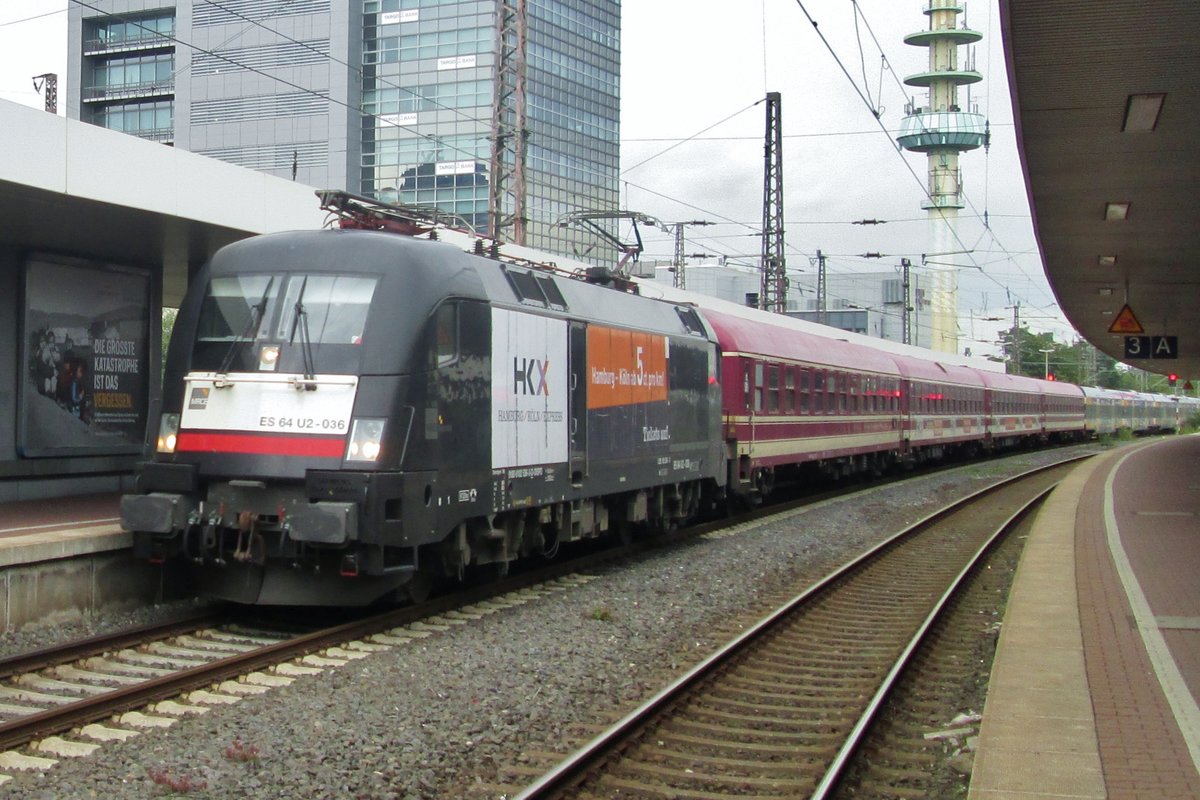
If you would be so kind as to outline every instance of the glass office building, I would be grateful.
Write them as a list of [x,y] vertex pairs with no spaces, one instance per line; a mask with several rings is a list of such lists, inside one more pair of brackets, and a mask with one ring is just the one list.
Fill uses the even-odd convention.
[[[495,0],[180,0],[170,7],[147,0],[96,0],[99,11],[72,4],[69,11],[70,60],[66,95],[69,116],[322,188],[335,188],[402,203],[433,204],[458,216],[481,233],[487,233],[494,100],[498,90],[498,27],[504,2]],[[618,198],[620,0],[525,0],[526,66],[525,244],[538,249],[610,263],[613,251],[577,227],[556,225],[569,211],[616,210]]]
[[128,19],[102,16],[89,25],[79,48],[72,49],[81,53],[80,62],[86,65],[89,74],[78,91],[71,92],[70,97],[79,99],[72,105],[83,112],[82,119],[107,128],[170,144],[174,142],[174,101],[175,49],[172,39],[175,32],[175,16],[172,10],[157,10]]

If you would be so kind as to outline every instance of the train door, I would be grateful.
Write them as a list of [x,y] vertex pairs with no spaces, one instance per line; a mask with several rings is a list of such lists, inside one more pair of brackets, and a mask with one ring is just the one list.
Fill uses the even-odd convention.
[[574,486],[580,486],[587,472],[587,328],[584,323],[572,322],[570,328],[569,356],[570,360],[569,405],[570,412],[569,435],[570,443],[569,450],[571,482]]

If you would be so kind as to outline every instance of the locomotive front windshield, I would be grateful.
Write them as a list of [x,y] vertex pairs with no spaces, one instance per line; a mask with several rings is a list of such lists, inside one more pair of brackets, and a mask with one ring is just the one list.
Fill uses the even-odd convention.
[[215,277],[209,284],[199,314],[192,366],[195,370],[227,371],[262,369],[257,346],[268,344],[279,345],[279,371],[301,371],[302,349],[307,346],[318,359],[315,365],[318,371],[343,372],[356,370],[369,309],[378,279],[371,276],[292,273],[260,274]]

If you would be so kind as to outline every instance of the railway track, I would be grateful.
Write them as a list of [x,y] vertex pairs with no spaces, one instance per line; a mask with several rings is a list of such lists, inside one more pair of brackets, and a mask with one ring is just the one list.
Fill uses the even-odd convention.
[[[557,562],[498,581],[425,602],[298,635],[278,630],[247,630],[221,612],[205,612],[139,628],[106,634],[0,659],[0,769],[6,768],[4,754],[29,745],[31,754],[74,755],[95,747],[85,742],[83,748],[61,741],[59,733],[84,730],[94,739],[107,739],[112,732],[95,725],[111,719],[139,729],[162,725],[154,713],[154,705],[165,702],[173,715],[188,714],[187,694],[200,691],[201,702],[220,704],[279,683],[277,675],[262,676],[262,670],[282,671],[284,679],[320,666],[363,656],[378,646],[370,640],[417,636],[401,628],[434,618],[460,623],[462,608],[625,558],[652,548],[724,528],[730,521],[720,520]],[[744,514],[741,520],[751,520],[814,500],[812,496],[792,503]],[[815,495],[817,499],[845,494],[845,487]],[[10,759],[23,769],[23,759]],[[299,659],[299,666],[285,666]]]
[[[221,705],[290,681],[291,676],[313,673],[407,639],[424,637],[418,626],[432,618],[433,631],[464,622],[515,603],[491,600],[499,595],[529,593],[529,587],[561,581],[560,589],[572,584],[562,577],[628,557],[670,541],[719,530],[731,523],[726,520],[531,570],[524,574],[417,605],[299,635],[278,631],[261,631],[224,627],[219,615],[196,616],[161,625],[83,641],[0,660],[0,769],[40,769],[45,765],[26,761],[87,754],[98,746],[95,742],[135,735],[127,730],[165,726],[163,714],[178,717],[195,712],[195,705]],[[759,511],[738,521],[787,512],[789,506]]]
[[887,695],[938,615],[978,559],[1060,480],[1073,461],[1025,473],[945,507],[827,576],[721,649],[526,789],[520,798],[636,796],[714,800],[721,797],[829,797]]
[[[204,705],[219,705],[287,683],[296,676],[316,673],[406,641],[411,641],[591,578],[570,574],[639,551],[641,545],[630,545],[538,569],[421,603],[298,634],[277,630],[253,630],[223,614],[203,614],[72,642],[0,660],[0,769],[39,769],[50,765],[41,761],[61,756],[88,755],[104,740],[127,738],[139,729],[162,727]],[[70,740],[59,735],[74,731]]]
[[[70,755],[90,749],[83,743],[65,743],[54,735],[127,714],[125,724],[134,728],[155,727],[155,721],[135,709],[229,677],[223,666],[235,663],[289,639],[287,632],[251,630],[230,621],[219,612],[206,612],[166,622],[102,635],[0,660],[0,751],[7,751],[37,741],[35,750],[52,755]],[[87,728],[87,734],[98,740],[122,737],[103,726]],[[252,681],[246,690],[229,684],[224,688],[245,695],[257,690]]]

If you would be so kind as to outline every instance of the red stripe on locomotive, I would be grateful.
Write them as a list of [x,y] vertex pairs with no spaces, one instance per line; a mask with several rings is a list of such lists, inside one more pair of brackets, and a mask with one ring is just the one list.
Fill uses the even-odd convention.
[[342,458],[345,446],[344,437],[338,436],[328,437],[250,434],[242,433],[180,432],[176,448],[176,452],[201,452],[288,456],[306,456],[326,458]]

